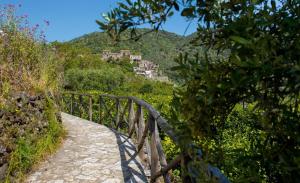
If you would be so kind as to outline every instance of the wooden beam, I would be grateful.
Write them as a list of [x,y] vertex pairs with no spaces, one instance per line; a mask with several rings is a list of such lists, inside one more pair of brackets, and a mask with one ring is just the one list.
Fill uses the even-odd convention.
[[128,99],[129,106],[128,117],[129,128],[128,133],[130,138],[133,132],[134,126],[134,120],[135,116],[134,112],[135,114],[134,109],[134,104],[132,100],[130,99]]
[[115,127],[112,127],[117,130],[118,130],[118,128],[120,120],[120,101],[117,97],[115,100],[116,100],[116,110],[115,123]]
[[168,166],[162,168],[160,171],[156,172],[154,176],[152,177],[155,179],[156,179],[164,174],[165,174],[176,167],[179,163],[180,164],[181,161],[184,156],[181,154],[177,156],[167,165]]
[[141,137],[141,139],[139,139],[139,141],[137,151],[139,152],[142,148],[144,146],[145,140],[148,134],[149,126],[149,121],[151,120],[148,120],[147,124],[145,126],[143,133]]
[[146,131],[145,128],[144,116],[143,109],[140,105],[138,109],[139,111],[138,128],[138,137],[137,141],[138,143],[141,142],[141,147],[138,151],[139,156],[142,161],[142,162],[145,166],[145,156],[143,139],[144,131]]
[[156,173],[159,169],[159,160],[158,153],[156,145],[156,132],[155,127],[156,129],[155,121],[154,121],[149,124],[149,128],[151,137],[150,143],[151,153],[151,165],[150,163],[151,169],[151,178],[150,182],[153,183],[157,182],[156,181],[155,175]]
[[102,107],[103,109],[103,104],[101,103],[103,103],[101,94],[99,97],[99,123],[102,124],[103,123],[102,118],[102,109],[103,111]]
[[74,112],[73,104],[74,100],[74,94],[71,94],[71,100],[70,104],[71,102],[70,107],[70,112],[72,116]]
[[79,95],[79,108],[80,118],[82,118],[82,109],[81,111],[82,106],[83,98],[82,100],[82,95]]
[[89,121],[93,121],[93,110],[92,107],[93,109],[92,96],[89,96]]
[[120,126],[122,121],[123,122],[124,122],[128,124],[128,123],[125,117],[124,117],[127,110],[129,103],[128,105],[128,101],[127,101],[125,106],[123,110],[121,103],[120,106],[120,112],[121,112],[120,116],[120,120],[117,126],[117,130]]
[[[156,145],[159,156],[160,162],[160,166],[161,164],[162,169],[166,167],[167,167],[167,163],[165,153],[164,153],[160,138],[159,133],[157,126],[155,128],[156,141]],[[164,179],[164,182],[167,183],[171,183],[170,173],[169,172],[165,172],[163,175]],[[155,125],[157,125],[156,122]]]

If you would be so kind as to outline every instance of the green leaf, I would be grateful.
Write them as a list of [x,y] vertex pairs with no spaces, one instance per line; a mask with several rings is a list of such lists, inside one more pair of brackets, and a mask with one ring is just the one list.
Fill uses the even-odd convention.
[[179,6],[175,1],[174,3],[174,7],[176,11],[179,11]]
[[132,2],[130,0],[126,0],[126,2],[130,5],[132,5]]
[[193,5],[192,7],[186,8],[181,12],[181,16],[185,16],[189,17],[194,16],[194,12],[195,8]]
[[251,43],[252,42],[248,40],[239,36],[230,36],[230,39],[236,42],[241,44],[246,45]]
[[118,3],[119,7],[125,9],[126,10],[130,10],[130,8],[124,4],[122,3]]
[[109,14],[103,13],[102,16],[106,21],[110,21],[110,19],[108,15]]
[[96,22],[100,27],[100,28],[104,30],[107,26],[106,24],[98,20],[96,20]]
[[272,9],[275,10],[276,10],[276,2],[273,0],[271,1]]
[[169,11],[168,17],[170,17],[174,15],[174,12],[172,10],[170,13]]

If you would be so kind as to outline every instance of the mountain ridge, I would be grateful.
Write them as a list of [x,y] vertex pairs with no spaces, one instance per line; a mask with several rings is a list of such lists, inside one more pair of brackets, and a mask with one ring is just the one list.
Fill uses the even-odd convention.
[[[102,51],[105,50],[118,51],[124,49],[128,49],[134,52],[140,53],[144,59],[149,60],[160,65],[161,70],[167,73],[170,68],[176,65],[174,59],[178,54],[179,50],[187,44],[193,34],[186,36],[182,36],[175,33],[170,32],[162,30],[157,31],[146,34],[141,38],[137,41],[130,40],[126,41],[122,41],[116,44],[113,44],[111,39],[106,33],[102,32],[95,32],[89,33],[73,39],[67,42],[72,44],[78,47],[85,47],[90,49],[92,53],[97,54],[102,54]],[[137,29],[137,33],[142,34],[150,30],[150,29],[143,28],[141,29]],[[130,36],[129,30],[123,34],[122,38],[128,39]]]

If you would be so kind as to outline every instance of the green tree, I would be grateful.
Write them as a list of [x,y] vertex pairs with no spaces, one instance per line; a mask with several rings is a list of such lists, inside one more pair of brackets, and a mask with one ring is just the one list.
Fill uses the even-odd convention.
[[[145,24],[150,24],[155,28],[151,31],[157,30],[177,11],[189,21],[197,21],[199,25],[193,44],[194,49],[201,46],[206,50],[202,54],[194,56],[182,54],[177,60],[179,66],[175,68],[181,75],[184,80],[182,88],[178,91],[174,100],[178,107],[174,107],[174,113],[179,114],[176,118],[183,123],[176,123],[185,127],[186,134],[191,134],[188,139],[206,139],[217,144],[216,152],[219,158],[211,161],[221,167],[226,167],[223,156],[222,144],[224,140],[223,132],[226,126],[228,117],[239,103],[244,102],[254,105],[249,118],[256,119],[252,129],[255,133],[255,140],[252,140],[253,152],[243,159],[245,169],[249,169],[250,164],[256,163],[256,169],[252,169],[256,174],[250,173],[245,175],[247,181],[288,182],[294,182],[299,177],[300,167],[300,116],[299,112],[300,78],[300,33],[300,1],[296,0],[231,0],[227,1],[213,0],[165,0],[161,1],[149,0],[141,0],[135,1],[127,0],[126,3],[119,3],[119,7],[104,16],[104,21],[97,21],[101,29],[106,30],[110,36],[116,40],[120,40],[120,34],[126,30],[131,30],[131,39],[139,39],[142,35],[136,34],[136,28]],[[227,176],[232,172],[226,172]]]

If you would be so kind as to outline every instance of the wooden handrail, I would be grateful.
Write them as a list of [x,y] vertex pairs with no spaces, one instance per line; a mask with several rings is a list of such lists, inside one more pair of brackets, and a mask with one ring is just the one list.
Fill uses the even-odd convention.
[[[77,92],[65,92],[63,95],[63,100],[66,95],[70,95],[70,102],[67,113],[68,111],[73,115],[79,115],[80,117],[84,117],[92,121],[98,113],[98,120],[93,120],[99,122],[100,124],[104,124],[116,130],[122,130],[122,123],[126,123],[127,127],[122,133],[127,133],[129,137],[136,137],[135,141],[136,141],[137,152],[144,166],[150,168],[151,175],[149,181],[155,183],[159,177],[163,177],[165,183],[171,183],[170,171],[180,164],[188,164],[185,161],[188,154],[183,152],[169,163],[167,162],[159,134],[159,129],[167,135],[175,144],[179,144],[178,139],[175,134],[172,127],[167,122],[151,105],[142,100],[132,96],[118,96],[106,94],[96,95],[76,93]],[[216,168],[208,165],[208,172],[218,180],[225,183],[229,182],[227,178]],[[84,109],[84,96],[88,99],[86,103],[88,107],[87,115],[84,116],[82,109]],[[76,96],[78,96],[79,104],[76,105]],[[147,120],[145,124],[144,116],[148,114]],[[105,123],[106,118],[107,119],[111,120],[110,123]],[[94,105],[98,107],[98,110],[93,110]],[[98,97],[98,100],[93,100],[93,97]],[[97,104],[93,104],[93,101],[98,101]],[[111,104],[109,107],[109,103],[105,100],[109,100]],[[76,113],[76,106],[79,111]],[[122,102],[126,104],[122,106]],[[145,108],[146,112],[143,112]],[[136,107],[136,113],[135,110],[135,105]]]

